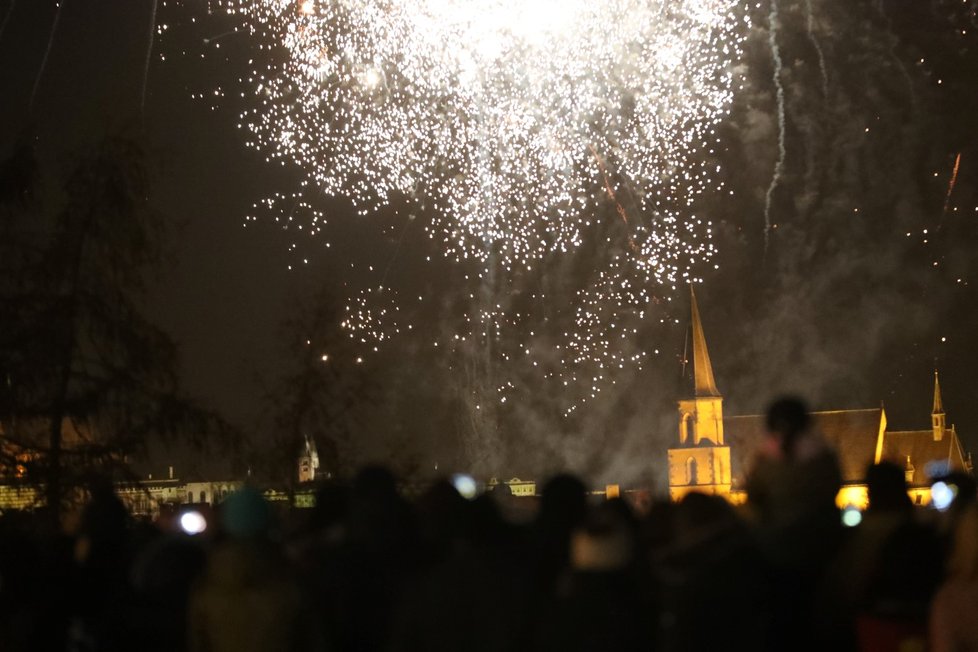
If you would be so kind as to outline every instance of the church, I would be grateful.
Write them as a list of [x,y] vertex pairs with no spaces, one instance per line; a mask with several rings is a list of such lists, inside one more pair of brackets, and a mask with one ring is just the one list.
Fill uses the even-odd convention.
[[[723,396],[717,388],[695,295],[691,289],[691,323],[694,383],[693,396],[678,401],[678,442],[668,450],[668,477],[670,498],[676,500],[693,491],[724,496],[737,504],[746,501],[745,477],[765,434],[765,415],[723,416]],[[953,471],[972,471],[970,453],[966,458],[955,427],[947,428],[938,375],[935,370],[933,405],[930,428],[910,431],[889,431],[884,407],[812,412],[812,426],[837,452],[843,480],[837,499],[840,508],[852,506],[863,509],[868,505],[865,471],[869,464],[889,461],[901,465],[905,470],[909,494],[916,505],[929,505],[931,478]]]

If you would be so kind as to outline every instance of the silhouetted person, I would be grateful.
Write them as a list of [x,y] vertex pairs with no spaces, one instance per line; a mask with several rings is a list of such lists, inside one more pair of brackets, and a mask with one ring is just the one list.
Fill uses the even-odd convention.
[[346,485],[331,481],[325,481],[318,486],[315,493],[315,503],[304,523],[304,528],[293,536],[287,547],[289,557],[307,582],[315,582],[315,574],[319,565],[319,558],[328,550],[343,544],[349,536],[350,498],[350,488]]
[[[926,625],[930,602],[941,581],[943,568],[943,548],[939,537],[931,525],[909,519],[898,527],[883,541],[867,587],[866,596],[856,625],[862,649],[922,649],[926,642]],[[881,648],[880,641],[889,642],[890,648]]]
[[923,635],[930,600],[942,579],[944,547],[936,530],[931,523],[918,519],[908,495],[903,470],[896,465],[880,464],[873,468],[870,477],[870,505],[863,523],[870,528],[879,521],[884,521],[876,529],[883,530],[869,582],[863,612],[868,615],[885,620],[917,625]]
[[[913,505],[908,495],[904,469],[890,462],[869,465],[866,471],[868,503],[860,524],[851,530],[837,557],[830,565],[816,606],[820,629],[825,633],[825,642],[838,650],[859,650],[858,627],[866,630],[869,620],[877,617],[879,608],[887,602],[885,585],[893,572],[906,574],[908,581],[914,569],[885,568],[881,554],[895,535],[905,536],[907,530],[915,528]],[[870,626],[880,629],[883,621]],[[940,552],[934,552],[935,559],[940,559]],[[921,560],[921,565],[926,565],[931,560]]]
[[971,473],[958,470],[933,478],[934,482],[940,481],[956,492],[950,504],[941,514],[939,520],[942,531],[948,540],[948,545],[956,530],[958,521],[968,510],[970,506],[978,502],[978,493],[976,493],[976,479]]
[[486,495],[494,501],[501,515],[507,523],[521,528],[531,523],[536,515],[537,502],[533,500],[528,500],[524,497],[515,496],[511,487],[503,481],[486,490]]
[[450,483],[440,480],[418,501],[424,543],[433,550],[424,556],[432,562],[418,579],[410,584],[398,608],[391,649],[397,652],[491,652],[521,648],[525,643],[532,604],[529,584],[513,548],[508,527],[502,520],[491,497],[483,495],[473,500],[464,500]]
[[191,596],[189,619],[189,647],[192,652],[308,652],[319,647],[305,611],[299,588],[277,547],[268,539],[271,517],[270,507],[255,489],[245,488],[231,494],[220,506],[221,524],[227,539],[216,547],[209,558],[203,578]]
[[756,516],[761,549],[771,565],[776,581],[774,603],[776,607],[774,644],[797,649],[810,649],[817,644],[810,635],[813,631],[811,616],[815,590],[825,568],[837,552],[842,539],[842,526],[835,499],[841,484],[841,473],[836,455],[820,435],[811,429],[811,420],[805,403],[794,396],[777,399],[769,408],[766,417],[767,431],[747,480],[748,504]]
[[586,487],[578,478],[567,474],[559,474],[550,479],[543,487],[538,514],[532,527],[532,543],[534,547],[534,560],[536,565],[538,586],[543,598],[552,594],[557,576],[568,566],[570,536],[573,531],[583,520],[586,514]]
[[621,501],[603,503],[593,508],[573,531],[570,540],[568,568],[559,580],[555,597],[543,612],[536,626],[533,649],[542,651],[567,652],[606,650],[633,652],[653,649],[655,614],[650,605],[649,595],[635,567],[638,543],[633,520]]
[[[755,512],[770,546],[767,551],[778,563],[816,571],[839,538],[840,521],[835,499],[841,484],[841,475],[836,455],[819,434],[813,431],[806,406],[800,399],[789,397],[776,400],[769,408],[766,420],[767,432],[747,481],[748,504]],[[821,537],[812,541],[813,534]]]
[[324,549],[314,572],[315,610],[325,632],[330,649],[345,652],[366,652],[384,650],[388,647],[394,607],[400,600],[406,581],[415,572],[418,562],[417,541],[413,513],[398,491],[395,478],[387,469],[380,467],[365,467],[356,475],[351,490],[347,533],[343,540]]
[[413,514],[410,507],[399,494],[395,477],[387,468],[376,466],[367,466],[357,474],[352,487],[350,505],[350,538],[374,552],[384,551],[398,556],[413,554],[414,530]]
[[[42,629],[61,630],[61,637],[50,637],[47,641],[49,649],[64,649],[65,618],[53,618],[54,614],[46,611],[58,601],[58,592],[64,592],[64,587],[55,585],[48,582],[52,568],[45,568],[46,564],[38,549],[38,542],[34,526],[39,519],[25,512],[7,511],[0,516],[0,640],[5,651],[20,652],[32,649],[44,649],[45,645],[39,645],[38,634]],[[68,577],[62,565],[62,582]]]
[[913,504],[907,492],[906,478],[904,469],[890,461],[869,465],[866,473],[868,504],[866,512],[867,516],[876,514],[909,515],[913,509]]
[[207,561],[206,553],[199,537],[192,537],[181,532],[161,532],[155,539],[147,543],[136,556],[131,575],[139,612],[137,616],[139,644],[141,651],[177,652],[187,649],[188,638],[187,625],[190,595],[192,588],[203,572]]
[[643,520],[641,528],[643,544],[653,563],[663,556],[674,545],[676,534],[676,518],[677,504],[670,500],[664,499],[653,502]]
[[926,625],[930,601],[940,582],[943,570],[943,546],[936,530],[930,523],[918,518],[907,493],[904,469],[900,466],[886,462],[870,467],[867,473],[869,506],[847,549],[855,549],[855,558],[851,560],[847,579],[857,612],[856,627],[860,649],[906,649],[916,646],[922,649],[926,642]]
[[661,647],[668,652],[709,652],[715,650],[760,650],[768,641],[769,588],[764,564],[751,533],[728,501],[722,497],[693,492],[686,495],[676,507],[673,518],[675,533],[670,545],[661,549],[657,556],[656,573],[661,587]]
[[895,524],[883,539],[876,556],[875,573],[869,588],[869,610],[884,616],[891,615],[901,618],[925,619],[927,606],[943,574],[942,552],[943,547],[936,530],[931,523],[919,518],[909,497],[903,469],[895,464],[883,463],[871,467],[867,475],[869,487],[869,506],[862,524],[869,525],[886,518]]
[[947,578],[936,594],[930,609],[930,652],[978,652],[978,507],[972,502],[961,515],[956,524],[948,567]]
[[90,490],[91,498],[83,509],[79,533],[75,546],[76,576],[74,598],[75,615],[69,629],[70,644],[80,650],[130,650],[132,593],[129,577],[131,554],[128,537],[129,514],[108,481],[95,481]]
[[869,465],[866,470],[868,503],[861,522],[855,529],[840,556],[840,561],[844,562],[841,577],[849,604],[861,609],[865,604],[870,582],[878,564],[880,551],[887,540],[900,528],[913,520],[913,505],[908,495],[904,471],[901,467],[890,462]]
[[345,528],[348,522],[350,507],[350,491],[347,486],[334,482],[325,482],[318,487],[315,494],[315,503],[312,516],[312,527],[322,532],[328,533],[337,528]]
[[442,562],[452,554],[454,548],[465,535],[466,521],[469,517],[470,505],[458,492],[448,479],[441,479],[434,482],[415,503],[418,515],[420,543],[423,547],[422,559],[424,564],[436,564]]

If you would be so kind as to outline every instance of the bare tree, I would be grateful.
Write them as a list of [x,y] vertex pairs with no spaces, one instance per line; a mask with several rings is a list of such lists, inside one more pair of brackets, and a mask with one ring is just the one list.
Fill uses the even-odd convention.
[[284,355],[288,361],[287,371],[266,390],[267,413],[271,424],[271,441],[266,440],[257,444],[255,457],[265,461],[264,469],[274,477],[281,478],[283,470],[293,486],[296,476],[296,460],[306,436],[316,443],[322,461],[334,473],[343,474],[349,472],[351,453],[355,447],[356,409],[374,400],[374,392],[355,344],[341,325],[343,318],[342,306],[330,291],[321,290],[298,307],[296,313],[283,323]]
[[5,249],[17,251],[0,266],[0,376],[5,380],[0,393],[0,433],[7,448],[29,462],[20,469],[26,481],[43,485],[46,502],[57,515],[70,491],[96,470],[103,473],[126,468],[127,456],[142,449],[149,436],[172,437],[183,434],[197,440],[215,433],[229,433],[221,420],[182,397],[177,384],[177,349],[168,335],[144,316],[140,304],[152,272],[163,262],[167,223],[148,203],[150,181],[143,149],[131,139],[109,137],[77,158],[60,187],[61,192],[36,192],[41,183],[30,171],[38,169],[28,151],[21,149],[1,170],[0,191]]

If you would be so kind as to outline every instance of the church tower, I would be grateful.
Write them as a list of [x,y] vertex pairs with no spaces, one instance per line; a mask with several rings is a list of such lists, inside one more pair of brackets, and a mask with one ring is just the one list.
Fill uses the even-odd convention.
[[670,496],[674,501],[691,491],[723,495],[730,493],[731,483],[730,449],[724,442],[722,406],[722,397],[717,389],[694,291],[690,286],[694,387],[693,397],[678,401],[678,445],[669,449],[668,454]]
[[935,368],[934,377],[934,394],[932,414],[932,428],[934,441],[942,441],[946,428],[946,417],[943,406],[937,370]]
[[306,435],[304,438],[304,448],[298,459],[298,481],[301,483],[315,481],[319,466],[319,458],[315,443]]

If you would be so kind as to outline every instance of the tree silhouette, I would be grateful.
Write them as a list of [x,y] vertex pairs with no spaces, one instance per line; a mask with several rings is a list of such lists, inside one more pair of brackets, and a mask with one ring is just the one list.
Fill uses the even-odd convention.
[[126,469],[128,455],[140,451],[149,437],[187,435],[196,441],[216,433],[229,434],[221,420],[182,397],[177,384],[177,350],[169,336],[143,315],[140,304],[152,272],[161,266],[166,238],[166,220],[148,206],[150,179],[143,150],[134,140],[111,136],[84,153],[72,164],[59,192],[46,191],[31,150],[21,147],[0,169],[3,247],[0,266],[0,348],[0,434],[6,455],[20,462],[14,474],[24,482],[43,485],[46,502],[57,515],[73,488],[80,486],[94,473],[107,474]]
[[284,354],[288,362],[287,370],[266,389],[266,401],[271,428],[271,447],[268,441],[261,442],[256,449],[256,459],[265,463],[258,465],[273,478],[281,479],[285,473],[292,487],[296,478],[296,458],[307,436],[316,443],[322,464],[332,473],[342,475],[352,470],[348,467],[352,449],[356,446],[353,434],[357,427],[355,414],[356,408],[374,400],[374,389],[364,370],[356,346],[341,325],[343,318],[342,306],[328,290],[320,290],[299,306],[283,324]]

